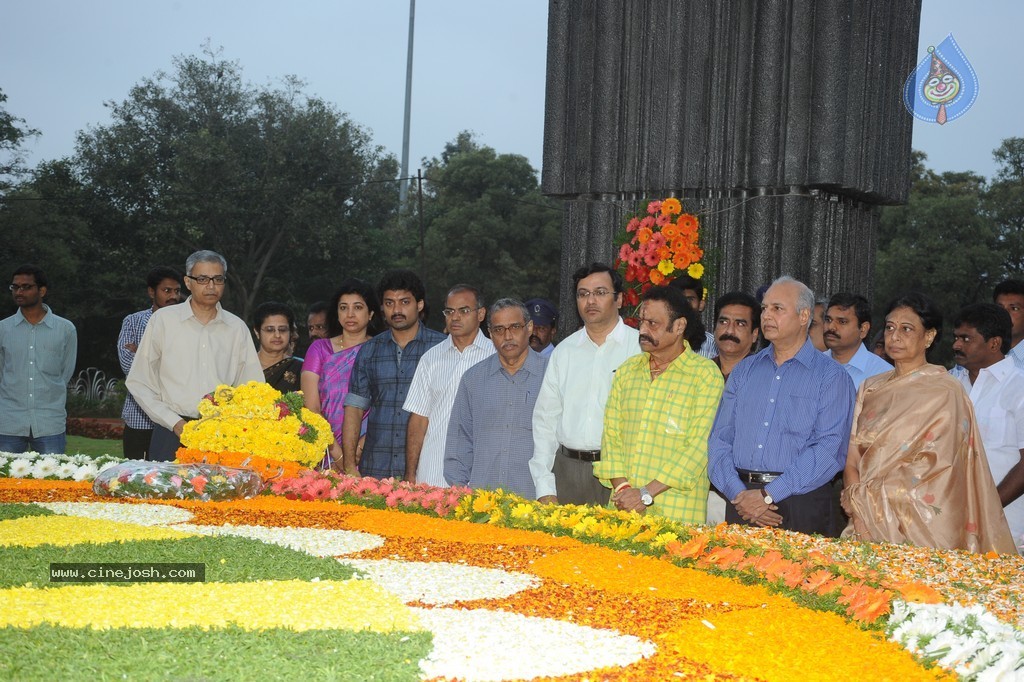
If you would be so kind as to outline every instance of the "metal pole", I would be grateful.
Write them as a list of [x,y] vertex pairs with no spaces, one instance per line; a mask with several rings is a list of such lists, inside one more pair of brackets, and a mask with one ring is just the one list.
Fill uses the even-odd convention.
[[409,176],[409,155],[412,81],[415,2],[415,0],[410,0],[409,30],[408,37],[406,84],[401,167],[400,192],[400,210],[404,211],[405,204],[408,192]]
[[426,283],[426,277],[425,234],[423,208],[422,175],[422,169],[417,169],[418,193],[418,207],[420,235],[421,279]]

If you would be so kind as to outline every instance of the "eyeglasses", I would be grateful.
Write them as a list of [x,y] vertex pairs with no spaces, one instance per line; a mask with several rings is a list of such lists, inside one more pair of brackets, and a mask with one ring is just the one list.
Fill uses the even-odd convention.
[[490,333],[495,336],[504,336],[507,331],[517,333],[523,330],[527,325],[523,323],[512,323],[514,324],[507,325],[489,326]]
[[24,292],[29,291],[38,286],[35,284],[20,284],[22,285],[14,284],[10,284],[8,289],[12,292]]
[[185,275],[186,278],[191,279],[201,286],[205,286],[212,283],[216,286],[221,286],[225,284],[227,278],[223,275],[218,275],[213,277],[202,275],[196,277],[189,275]]
[[271,326],[262,327],[262,331],[266,334],[272,334],[276,333],[281,334],[290,334],[290,327],[284,326],[275,327]]
[[614,292],[605,288],[599,288],[592,291],[584,289],[577,290],[576,295],[577,299],[584,300],[592,296],[599,298],[605,297],[614,293]]
[[442,313],[446,318],[454,316],[457,312],[459,316],[465,316],[480,309],[480,307],[472,308],[465,306],[457,309],[449,308],[442,309]]

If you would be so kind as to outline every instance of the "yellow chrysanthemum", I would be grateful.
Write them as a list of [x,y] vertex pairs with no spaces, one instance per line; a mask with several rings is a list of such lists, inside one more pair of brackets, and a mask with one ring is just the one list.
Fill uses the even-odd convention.
[[666,259],[659,262],[657,267],[660,272],[664,275],[669,275],[675,271],[675,267],[671,260]]
[[695,279],[699,279],[703,276],[704,272],[704,266],[699,263],[692,263],[687,269],[688,274]]

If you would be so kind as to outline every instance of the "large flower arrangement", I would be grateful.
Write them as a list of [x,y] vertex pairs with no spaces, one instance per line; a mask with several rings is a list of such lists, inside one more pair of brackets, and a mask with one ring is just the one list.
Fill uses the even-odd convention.
[[283,394],[264,382],[250,382],[238,387],[221,385],[212,393],[205,396],[199,405],[200,419],[186,424],[181,439],[184,448],[211,453],[250,453],[255,457],[288,463],[292,462],[309,467],[322,460],[326,449],[334,441],[331,427],[324,418],[304,408],[301,393]]
[[699,245],[699,220],[695,215],[683,212],[679,199],[671,198],[649,202],[645,211],[630,215],[624,229],[615,240],[618,250],[614,265],[626,281],[622,304],[629,309],[626,321],[636,327],[636,311],[642,295],[652,286],[666,284],[685,272],[698,279],[705,273],[701,260],[705,254]]

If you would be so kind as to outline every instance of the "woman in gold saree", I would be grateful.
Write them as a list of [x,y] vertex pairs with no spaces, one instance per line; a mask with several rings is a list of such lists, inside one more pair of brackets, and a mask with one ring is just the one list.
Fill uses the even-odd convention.
[[971,403],[960,384],[941,367],[927,363],[926,350],[937,340],[943,319],[933,302],[922,294],[908,294],[891,303],[885,319],[885,348],[896,369],[866,380],[858,393],[844,477],[843,507],[852,520],[842,535],[865,541],[880,541],[982,552],[1016,553],[1015,548],[988,465]]

